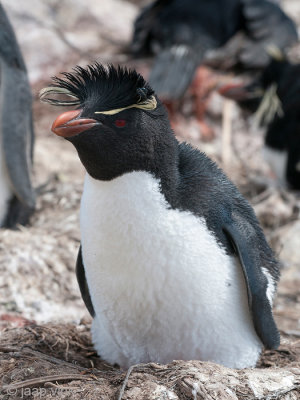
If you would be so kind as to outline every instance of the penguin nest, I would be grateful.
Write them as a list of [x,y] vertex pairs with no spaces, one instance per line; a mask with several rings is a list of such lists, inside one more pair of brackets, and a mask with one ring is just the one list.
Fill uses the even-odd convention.
[[282,345],[278,351],[265,351],[257,369],[232,370],[212,363],[196,361],[176,361],[167,365],[159,365],[154,363],[137,365],[126,373],[100,360],[93,350],[89,332],[89,326],[85,324],[75,325],[56,325],[50,324],[39,326],[32,323],[22,328],[6,328],[1,334],[0,357],[0,374],[2,399],[38,398],[49,399],[108,399],[133,399],[137,400],[158,399],[224,400],[235,399],[300,399],[300,340],[295,337],[282,336]]

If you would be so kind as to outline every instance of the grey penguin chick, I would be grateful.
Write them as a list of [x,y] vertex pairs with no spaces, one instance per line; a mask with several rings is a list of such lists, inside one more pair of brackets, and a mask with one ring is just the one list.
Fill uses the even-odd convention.
[[13,228],[18,224],[26,224],[35,208],[35,194],[31,183],[34,137],[32,114],[32,96],[25,64],[13,29],[3,8],[0,3],[0,22],[1,26],[0,33],[0,227]]
[[[138,363],[152,362],[167,363],[175,359],[212,361],[233,368],[254,367],[264,346],[273,350],[278,347],[280,338],[272,313],[272,304],[279,275],[278,264],[251,207],[220,169],[205,154],[185,143],[179,144],[173,133],[164,107],[147,82],[135,71],[96,63],[85,68],[76,67],[73,73],[64,73],[64,78],[54,78],[54,83],[41,91],[41,99],[53,105],[79,105],[77,109],[63,113],[53,122],[52,131],[73,144],[86,171],[80,214],[81,242],[77,263],[77,276],[83,299],[93,318],[92,329],[93,342],[98,353],[105,360],[125,368]],[[70,100],[58,100],[56,94],[70,95]]]

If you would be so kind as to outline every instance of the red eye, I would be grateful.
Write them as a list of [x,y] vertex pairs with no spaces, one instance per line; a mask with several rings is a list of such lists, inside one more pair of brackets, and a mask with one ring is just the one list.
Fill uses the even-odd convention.
[[126,120],[122,119],[118,119],[117,121],[116,119],[114,123],[116,127],[121,128],[127,125],[125,124],[127,123]]

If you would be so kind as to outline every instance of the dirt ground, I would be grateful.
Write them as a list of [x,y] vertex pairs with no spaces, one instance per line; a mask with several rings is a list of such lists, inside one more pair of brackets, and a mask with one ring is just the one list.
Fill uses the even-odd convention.
[[[77,399],[162,399],[300,399],[300,194],[266,184],[271,172],[262,157],[263,132],[257,128],[252,118],[245,118],[235,105],[231,105],[230,117],[232,126],[231,143],[225,154],[222,124],[224,117],[224,100],[216,94],[211,97],[207,123],[214,128],[216,137],[212,142],[204,142],[193,116],[181,120],[177,130],[179,140],[187,140],[204,151],[221,165],[254,207],[268,239],[282,263],[281,278],[275,303],[274,314],[282,336],[280,351],[264,353],[258,369],[241,371],[231,370],[209,363],[176,361],[166,367],[154,364],[137,366],[131,373],[125,391],[121,393],[125,373],[101,361],[93,351],[89,331],[90,318],[81,299],[74,272],[80,237],[78,216],[84,172],[73,146],[49,132],[52,123],[61,110],[38,102],[38,93],[50,80],[51,76],[70,69],[77,64],[84,65],[93,60],[135,65],[126,52],[126,47],[130,39],[132,23],[142,2],[121,0],[88,0],[84,2],[77,0],[28,0],[22,4],[17,0],[4,0],[4,4],[14,26],[25,57],[35,98],[34,115],[36,140],[34,178],[37,191],[37,210],[29,226],[16,231],[0,230],[0,380],[3,390],[0,394],[0,399],[38,398]],[[300,24],[300,4],[298,0],[286,0],[281,2],[289,14]],[[291,49],[291,56],[300,62],[300,46]],[[136,67],[147,74],[146,62],[139,62]]]

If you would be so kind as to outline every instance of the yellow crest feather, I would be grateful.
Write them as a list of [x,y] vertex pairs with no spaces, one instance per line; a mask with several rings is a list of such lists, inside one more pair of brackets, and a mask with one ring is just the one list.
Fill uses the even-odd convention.
[[111,110],[103,111],[99,111],[95,112],[95,114],[112,115],[116,114],[124,110],[132,108],[138,108],[144,110],[152,110],[156,109],[157,105],[157,102],[155,96],[151,96],[150,98],[142,102],[125,107]]

